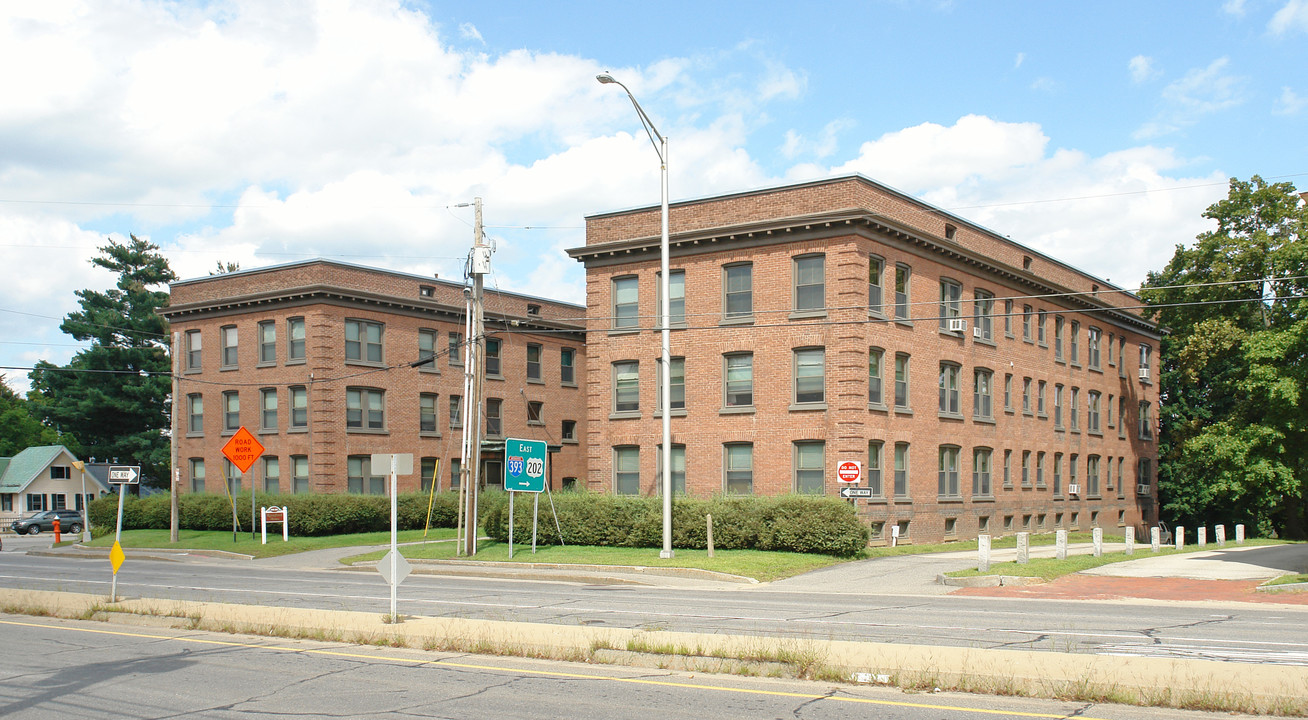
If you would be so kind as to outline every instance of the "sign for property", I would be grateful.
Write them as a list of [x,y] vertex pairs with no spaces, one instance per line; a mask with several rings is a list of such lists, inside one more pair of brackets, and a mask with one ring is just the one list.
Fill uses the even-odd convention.
[[505,446],[504,489],[509,491],[541,493],[545,491],[546,445],[545,441],[537,441],[508,438]]
[[266,448],[242,425],[237,432],[222,448],[223,455],[244,474],[263,453]]

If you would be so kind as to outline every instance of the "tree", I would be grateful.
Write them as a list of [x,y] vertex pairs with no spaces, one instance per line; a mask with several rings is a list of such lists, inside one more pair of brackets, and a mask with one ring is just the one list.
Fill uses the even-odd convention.
[[78,353],[62,368],[43,361],[31,373],[33,403],[48,426],[76,438],[85,455],[142,465],[142,475],[158,485],[167,485],[170,463],[168,431],[171,364],[166,321],[155,312],[168,304],[168,292],[152,289],[177,278],[156,246],[133,235],[127,244],[111,239],[90,262],[119,274],[116,287],[107,291],[77,290],[81,310],[68,314],[59,328],[80,341],[91,341],[93,346]]
[[27,447],[44,445],[71,444],[70,440],[63,439],[51,428],[45,426],[32,414],[30,405],[21,397],[5,384],[3,375],[0,375],[0,457],[11,457]]
[[1203,216],[1217,222],[1217,229],[1199,235],[1193,247],[1179,246],[1165,270],[1149,274],[1142,296],[1154,307],[1152,314],[1167,331],[1161,346],[1161,421],[1159,487],[1165,510],[1179,523],[1245,522],[1261,533],[1301,539],[1308,533],[1308,293],[1308,209],[1289,183],[1268,183],[1256,175],[1249,182],[1231,179],[1227,198],[1210,206]]

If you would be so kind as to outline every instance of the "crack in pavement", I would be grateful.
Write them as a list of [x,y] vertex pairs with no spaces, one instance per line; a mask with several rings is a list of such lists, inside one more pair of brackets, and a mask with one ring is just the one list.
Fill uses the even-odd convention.
[[1218,618],[1210,618],[1189,623],[1185,623],[1173,625],[1152,627],[1141,630],[1140,634],[1146,638],[1153,640],[1153,644],[1158,645],[1163,645],[1163,639],[1156,635],[1164,630],[1188,629],[1210,624],[1218,624],[1228,622],[1234,620],[1236,616],[1230,615],[1226,615]]
[[820,696],[808,700],[799,704],[792,711],[792,716],[800,719],[802,711],[809,706],[817,703],[825,699],[829,699],[839,692],[839,688],[831,688]]

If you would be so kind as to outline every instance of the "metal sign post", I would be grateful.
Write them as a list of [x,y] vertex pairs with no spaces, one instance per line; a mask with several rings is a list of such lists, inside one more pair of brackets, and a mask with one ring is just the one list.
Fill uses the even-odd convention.
[[410,572],[410,566],[397,550],[397,525],[398,509],[397,478],[398,474],[412,474],[412,454],[371,454],[371,467],[390,465],[390,477],[391,514],[390,519],[390,550],[378,565],[379,570],[390,586],[390,621],[395,624],[399,621],[397,610],[397,587]]
[[111,466],[109,472],[109,482],[118,486],[118,502],[115,541],[110,554],[111,565],[113,573],[111,584],[111,602],[117,602],[116,586],[117,582],[117,574],[125,558],[120,542],[121,538],[122,522],[125,494],[124,485],[139,483],[139,466]]
[[[264,452],[265,448],[245,426],[241,426],[229,441],[222,448],[223,455],[239,470],[237,490],[244,475]],[[228,486],[228,491],[232,506],[233,522],[233,542],[237,542],[237,512],[235,504],[235,495]],[[251,523],[255,524],[254,484],[252,479],[252,510]],[[256,535],[252,527],[252,540],[256,539]]]

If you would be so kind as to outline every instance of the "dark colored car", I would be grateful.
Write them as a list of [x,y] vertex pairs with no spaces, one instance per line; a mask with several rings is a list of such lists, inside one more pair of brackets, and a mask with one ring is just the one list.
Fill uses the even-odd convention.
[[72,534],[79,534],[84,526],[81,515],[77,510],[63,509],[38,512],[25,518],[14,521],[11,527],[18,534],[25,533],[35,535],[43,531],[53,532],[55,518],[58,518],[61,525],[61,532]]

